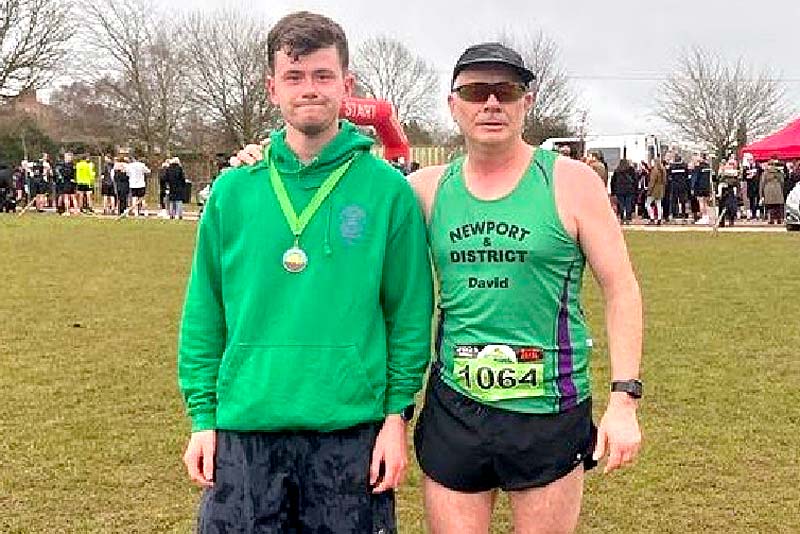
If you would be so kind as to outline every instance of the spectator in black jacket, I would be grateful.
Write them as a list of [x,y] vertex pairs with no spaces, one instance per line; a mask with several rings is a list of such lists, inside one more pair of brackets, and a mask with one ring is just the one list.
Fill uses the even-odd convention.
[[16,192],[16,201],[17,205],[24,205],[25,193],[25,189],[27,174],[25,169],[22,164],[21,164],[14,169],[13,174],[14,184]]
[[637,178],[635,170],[630,164],[628,160],[622,159],[611,177],[611,193],[616,197],[619,206],[618,215],[622,224],[630,224],[632,219],[633,201],[635,193]]
[[733,226],[738,213],[740,191],[740,171],[735,158],[731,158],[720,167],[720,172],[718,188],[720,197],[719,204],[721,210],[720,215],[720,227],[726,227],[726,221],[729,226]]
[[127,211],[128,209],[130,190],[130,184],[129,177],[126,170],[124,162],[119,159],[115,161],[113,169],[113,176],[116,190],[118,214],[121,215]]
[[694,221],[700,224],[708,224],[710,220],[708,213],[708,201],[711,194],[712,184],[712,170],[706,154],[702,154],[699,160],[692,171],[691,184],[691,195],[696,200],[699,217]]
[[31,196],[35,198],[35,205],[38,212],[43,212],[47,202],[47,196],[50,191],[50,183],[52,179],[52,170],[48,160],[48,155],[43,153],[41,159],[34,161],[32,165]]
[[686,204],[688,199],[689,187],[689,177],[688,168],[681,155],[676,153],[673,163],[669,167],[667,172],[668,176],[668,182],[671,188],[671,195],[670,202],[672,210],[672,219],[676,219],[680,216],[686,223],[687,215]]
[[72,153],[67,152],[63,156],[63,160],[56,164],[55,177],[57,196],[57,209],[62,215],[67,216],[77,211],[76,184],[75,166]]
[[114,172],[114,163],[111,157],[107,155],[104,158],[101,180],[101,192],[103,200],[103,213],[106,215],[112,215],[116,210],[115,202],[117,194],[115,189]]
[[636,171],[637,177],[636,191],[634,198],[634,216],[637,211],[641,219],[649,219],[649,214],[646,206],[646,202],[648,191],[648,183],[651,169],[647,162],[641,160]]
[[0,213],[9,212],[14,212],[16,208],[15,200],[14,181],[13,172],[10,165],[6,162],[0,161]]
[[165,172],[165,179],[169,189],[169,213],[170,219],[178,218],[182,220],[182,207],[184,195],[185,183],[185,175],[179,159],[176,157],[169,160],[169,164]]
[[160,210],[159,217],[166,218],[168,214],[167,207],[167,199],[169,187],[167,181],[167,169],[170,165],[171,159],[168,159],[163,162],[159,171],[159,196]]
[[750,216],[751,220],[756,220],[759,218],[760,204],[760,183],[763,170],[760,166],[754,163],[752,166],[742,167],[742,172],[744,176],[746,184],[746,192],[748,199],[748,203],[750,210]]

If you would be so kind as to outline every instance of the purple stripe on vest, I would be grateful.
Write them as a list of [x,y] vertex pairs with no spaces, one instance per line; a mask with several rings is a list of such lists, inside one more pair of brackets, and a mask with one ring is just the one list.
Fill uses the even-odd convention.
[[445,316],[445,311],[439,308],[440,313],[437,328],[435,346],[435,354],[437,359],[441,359],[441,351],[443,340],[443,332]]
[[568,308],[569,296],[568,291],[572,268],[570,266],[561,296],[561,302],[558,317],[558,375],[557,384],[560,396],[560,411],[564,411],[574,407],[577,403],[577,390],[571,376],[573,369],[573,353],[569,327],[569,317]]

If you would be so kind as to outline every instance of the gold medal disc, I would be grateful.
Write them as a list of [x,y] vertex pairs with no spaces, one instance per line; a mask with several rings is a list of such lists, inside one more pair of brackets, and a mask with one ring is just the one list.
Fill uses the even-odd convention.
[[291,273],[298,273],[303,271],[306,267],[308,263],[308,258],[305,252],[300,247],[292,247],[285,252],[283,256],[283,265],[286,270]]

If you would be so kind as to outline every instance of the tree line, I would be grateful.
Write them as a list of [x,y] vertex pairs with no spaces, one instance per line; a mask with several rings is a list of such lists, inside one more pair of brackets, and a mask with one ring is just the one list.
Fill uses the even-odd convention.
[[[50,95],[50,107],[54,116],[51,138],[106,147],[129,145],[146,155],[182,150],[203,153],[226,151],[261,138],[279,124],[279,115],[265,91],[269,21],[259,13],[224,6],[214,11],[166,12],[149,0],[0,0],[0,101],[7,104],[26,91],[57,86]],[[790,113],[784,88],[767,67],[756,71],[740,59],[730,63],[719,56],[696,47],[677,56],[675,67],[658,88],[659,97],[652,111],[684,136],[707,145],[718,153],[727,153],[748,140],[776,129]],[[355,44],[352,62],[359,96],[382,98],[391,101],[413,144],[442,144],[459,142],[439,118],[440,74],[430,62],[399,40],[386,36],[376,36]],[[541,30],[527,34],[499,33],[496,38],[519,51],[535,74],[536,103],[528,116],[524,137],[535,144],[546,138],[573,135],[591,113],[563,64],[559,45]],[[0,121],[0,144],[9,131],[24,126],[24,120]]]

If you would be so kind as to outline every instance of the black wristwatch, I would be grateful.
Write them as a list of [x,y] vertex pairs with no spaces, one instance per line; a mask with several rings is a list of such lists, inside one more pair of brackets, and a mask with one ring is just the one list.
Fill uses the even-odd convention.
[[626,393],[631,397],[635,399],[640,399],[643,394],[643,383],[637,379],[629,379],[631,380],[617,381],[612,381],[611,386],[611,392],[622,392]]
[[402,420],[407,423],[411,421],[414,415],[415,411],[415,404],[410,404],[403,409],[400,414]]

